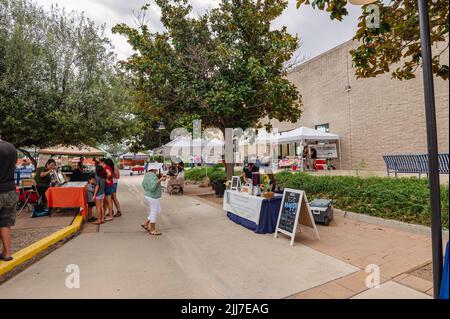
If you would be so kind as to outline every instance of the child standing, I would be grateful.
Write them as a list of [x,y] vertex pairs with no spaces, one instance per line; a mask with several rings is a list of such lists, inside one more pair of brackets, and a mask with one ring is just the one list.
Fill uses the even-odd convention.
[[95,221],[95,218],[94,218],[92,213],[93,209],[96,205],[95,202],[95,198],[94,193],[95,195],[96,181],[96,177],[95,175],[91,175],[86,186],[86,191],[88,208],[88,212],[87,221],[91,222]]
[[103,224],[105,221],[104,207],[105,193],[106,175],[104,170],[102,166],[97,166],[96,171],[96,184],[94,192],[94,197],[96,205],[97,213],[97,221],[92,224],[98,225]]

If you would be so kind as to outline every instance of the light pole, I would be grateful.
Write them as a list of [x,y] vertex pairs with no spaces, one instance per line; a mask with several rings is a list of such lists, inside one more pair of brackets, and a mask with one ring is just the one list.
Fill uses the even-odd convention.
[[163,166],[165,163],[165,156],[162,147],[162,131],[166,129],[166,128],[162,120],[160,120],[158,124],[158,126],[156,130],[157,131],[159,132],[159,146],[161,149],[161,153],[163,157]]
[[158,124],[157,130],[159,133],[159,144],[160,148],[162,146],[162,142],[161,137],[162,131],[166,129],[164,124],[163,121],[160,121]]
[[[439,298],[443,267],[442,238],[441,211],[438,151],[436,117],[435,105],[434,84],[432,69],[432,60],[428,6],[427,0],[418,0],[418,7],[420,30],[421,46],[423,69],[424,90],[427,136],[429,166],[429,178],[431,217],[432,260],[433,264],[433,276],[434,298]],[[349,0],[350,3],[357,5],[367,5],[378,1],[376,0]]]

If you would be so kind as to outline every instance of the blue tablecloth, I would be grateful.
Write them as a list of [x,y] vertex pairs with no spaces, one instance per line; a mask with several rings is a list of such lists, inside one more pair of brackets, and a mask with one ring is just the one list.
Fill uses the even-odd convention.
[[449,299],[449,241],[447,244],[445,259],[442,277],[442,282],[440,292],[440,299]]
[[258,225],[255,223],[230,212],[227,213],[228,218],[229,218],[236,223],[259,234],[274,233],[276,226],[278,218],[279,211],[281,204],[282,196],[269,199],[264,199],[262,203],[261,208],[259,223]]

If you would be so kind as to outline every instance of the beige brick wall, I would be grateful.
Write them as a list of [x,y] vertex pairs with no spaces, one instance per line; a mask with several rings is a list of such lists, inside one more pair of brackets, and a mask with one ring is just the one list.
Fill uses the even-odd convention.
[[[417,71],[415,79],[404,81],[392,79],[390,73],[369,79],[356,79],[349,52],[357,44],[349,41],[301,65],[291,72],[288,77],[298,88],[303,97],[304,106],[302,118],[296,124],[273,121],[273,125],[282,131],[303,126],[314,128],[316,125],[330,123],[330,132],[339,134],[341,138],[341,160],[336,163],[340,169],[356,169],[363,160],[367,163],[367,170],[384,170],[385,166],[382,156],[386,154],[409,153],[426,153],[426,134],[422,78],[421,70]],[[449,152],[449,82],[436,78],[435,85],[439,143],[439,152]],[[345,90],[347,85],[351,86],[350,93]],[[442,59],[448,61],[448,52]]]

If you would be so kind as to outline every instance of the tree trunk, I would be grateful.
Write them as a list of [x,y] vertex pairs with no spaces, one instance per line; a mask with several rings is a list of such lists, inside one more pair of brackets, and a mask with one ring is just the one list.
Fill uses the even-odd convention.
[[235,167],[234,163],[225,163],[225,168],[226,172],[227,180],[231,180],[234,175],[234,165]]
[[233,131],[224,127],[221,130],[225,139],[224,138],[225,144],[225,158],[224,156],[225,162],[225,168],[227,179],[227,180],[231,180],[234,174],[234,165],[235,167],[234,158],[234,146]]
[[21,148],[16,147],[16,149],[23,153],[27,157],[30,159],[35,168],[37,168],[37,162],[35,158],[31,155],[31,153]]

